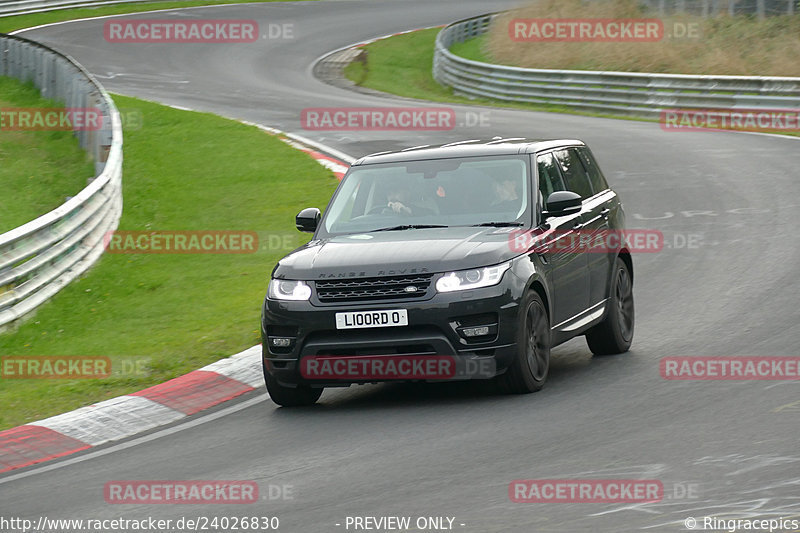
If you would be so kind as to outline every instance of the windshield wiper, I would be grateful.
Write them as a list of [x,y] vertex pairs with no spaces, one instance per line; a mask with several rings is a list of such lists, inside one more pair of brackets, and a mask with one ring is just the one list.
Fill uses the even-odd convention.
[[441,228],[445,228],[449,226],[444,225],[428,224],[408,224],[404,225],[401,225],[373,230],[369,232],[392,231],[397,231],[411,229]]
[[510,222],[506,221],[504,222],[486,222],[472,225],[472,227],[502,227],[521,226],[525,225],[521,222]]

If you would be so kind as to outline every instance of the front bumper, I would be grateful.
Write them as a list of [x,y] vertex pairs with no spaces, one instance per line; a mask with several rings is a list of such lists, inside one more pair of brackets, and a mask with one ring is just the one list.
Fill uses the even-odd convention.
[[[262,311],[262,340],[264,369],[283,385],[309,384],[315,386],[346,386],[352,383],[368,383],[391,380],[379,377],[346,377],[311,379],[302,371],[304,358],[327,356],[346,359],[379,356],[383,358],[405,358],[450,356],[459,368],[481,368],[472,378],[487,378],[486,369],[491,368],[493,376],[504,372],[515,358],[519,306],[524,290],[524,283],[509,270],[497,286],[446,293],[435,293],[423,300],[398,299],[320,306],[308,301],[282,301],[266,298]],[[335,313],[345,311],[397,310],[406,309],[409,325],[403,326],[337,330]],[[490,333],[479,337],[466,337],[463,328],[489,325]],[[291,339],[290,346],[277,347],[272,342],[274,338]],[[470,379],[470,375],[460,372],[449,379]],[[390,379],[394,381],[430,381],[426,379]]]

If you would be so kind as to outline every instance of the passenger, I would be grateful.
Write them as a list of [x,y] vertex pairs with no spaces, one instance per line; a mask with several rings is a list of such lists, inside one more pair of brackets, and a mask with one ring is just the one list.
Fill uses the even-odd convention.
[[509,178],[501,178],[493,181],[492,186],[494,198],[490,206],[492,211],[512,212],[516,214],[521,206],[521,203],[518,190],[518,180]]

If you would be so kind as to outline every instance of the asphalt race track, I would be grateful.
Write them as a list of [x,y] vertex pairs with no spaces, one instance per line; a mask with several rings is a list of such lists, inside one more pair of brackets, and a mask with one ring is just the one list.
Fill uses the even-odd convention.
[[[0,514],[29,518],[172,518],[206,516],[278,516],[282,533],[344,532],[347,516],[452,517],[454,530],[468,532],[686,531],[684,519],[800,517],[800,407],[798,381],[667,381],[659,375],[659,360],[666,356],[798,356],[800,340],[797,280],[800,275],[800,234],[792,217],[800,218],[800,140],[755,134],[663,131],[659,124],[455,105],[458,128],[442,132],[314,132],[301,129],[301,110],[310,107],[360,107],[409,104],[407,100],[361,94],[330,86],[312,77],[312,65],[321,55],[352,43],[395,32],[450,22],[514,4],[471,0],[341,1],[209,7],[130,17],[256,19],[260,24],[292,24],[293,38],[263,39],[251,44],[110,44],[103,39],[103,20],[75,22],[22,33],[73,55],[110,91],[265,124],[314,139],[353,156],[414,145],[502,135],[541,138],[580,138],[589,144],[624,203],[630,227],[662,230],[668,245],[662,252],[635,255],[636,336],[630,353],[593,359],[582,337],[555,349],[549,382],[540,394],[497,397],[467,383],[448,386],[379,385],[327,390],[313,409],[279,409],[258,390],[222,407],[211,421],[203,413],[155,438],[139,440],[0,476]],[[110,480],[255,480],[264,499],[253,505],[114,505],[104,502],[103,485]],[[567,478],[659,479],[666,493],[662,502],[623,504],[583,503],[542,504],[510,502],[507,488],[514,479],[561,479]],[[291,485],[291,498],[270,498],[269,485]],[[484,113],[484,126],[466,126],[479,113]]]

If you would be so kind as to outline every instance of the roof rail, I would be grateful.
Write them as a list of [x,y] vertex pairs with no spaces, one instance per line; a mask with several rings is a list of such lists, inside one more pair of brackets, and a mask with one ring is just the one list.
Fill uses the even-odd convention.
[[409,147],[401,150],[401,152],[413,151],[414,150],[426,148],[430,147],[432,145],[418,145],[420,146]]
[[524,137],[511,137],[509,138],[501,138],[493,139],[493,140],[486,143],[487,145],[496,144],[512,141],[525,140],[527,139]]
[[471,139],[469,140],[464,140],[450,143],[446,144],[440,146],[441,148],[454,146],[471,143],[480,142],[483,140],[479,139]]

